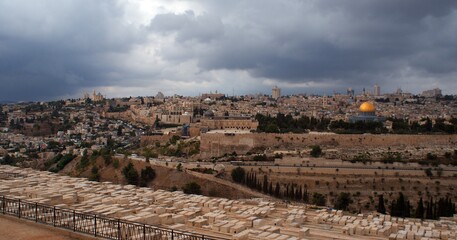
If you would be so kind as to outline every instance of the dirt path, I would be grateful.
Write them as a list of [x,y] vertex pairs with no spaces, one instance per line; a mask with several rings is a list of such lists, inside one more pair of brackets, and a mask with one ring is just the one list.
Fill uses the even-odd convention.
[[91,237],[82,235],[68,231],[60,229],[54,229],[48,226],[39,224],[24,220],[16,219],[12,217],[8,216],[0,215],[0,239],[17,240],[91,240],[96,239]]
[[[215,176],[209,174],[205,174],[189,170],[183,170],[188,174],[194,176],[194,177],[206,180],[235,189],[248,195],[261,198],[268,199],[274,199],[270,196],[253,190],[249,188],[229,181],[215,177]],[[153,167],[154,166],[164,167],[172,170],[176,168],[175,166],[167,166],[163,164],[158,164],[151,161],[150,163]],[[137,159],[132,159],[135,160]]]
[[260,198],[271,199],[272,199],[272,197],[268,195],[255,191],[241,185],[230,182],[226,180],[215,177],[213,175],[205,174],[193,171],[187,170],[186,171],[187,173],[196,177],[204,179],[215,182],[219,184],[231,187],[247,194],[249,194]]

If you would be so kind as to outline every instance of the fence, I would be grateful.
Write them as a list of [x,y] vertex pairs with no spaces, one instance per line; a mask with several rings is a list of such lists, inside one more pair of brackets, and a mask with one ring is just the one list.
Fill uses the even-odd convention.
[[221,240],[225,238],[216,238],[198,234],[159,227],[112,218],[105,216],[81,212],[69,209],[61,208],[18,199],[0,196],[0,212],[5,215],[15,216],[22,219],[25,219],[52,226],[107,239],[121,240]]

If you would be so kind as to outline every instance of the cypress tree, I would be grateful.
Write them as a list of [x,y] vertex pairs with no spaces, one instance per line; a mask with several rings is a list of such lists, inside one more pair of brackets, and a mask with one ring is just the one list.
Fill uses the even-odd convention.
[[398,216],[405,217],[406,213],[405,205],[406,205],[404,196],[402,192],[400,192],[399,197],[397,201],[397,210]]
[[423,201],[422,197],[420,197],[415,213],[414,217],[417,218],[423,219],[424,217],[424,210]]
[[432,208],[433,202],[433,198],[431,198],[429,202],[428,201],[427,206],[425,218],[428,219],[433,219],[433,212]]
[[411,208],[409,200],[408,201],[407,200],[405,204],[403,216],[406,217],[410,217]]
[[295,192],[295,196],[294,197],[297,202],[300,198],[299,188],[297,187],[296,186]]
[[378,203],[377,212],[384,214],[386,213],[386,209],[385,207],[383,195],[382,194],[378,196]]
[[289,183],[288,185],[287,183],[285,192],[284,197],[289,198]]
[[309,197],[306,187],[303,195],[303,199],[304,203],[308,203],[309,201]]
[[390,213],[392,216],[397,216],[399,215],[397,210],[397,206],[395,205],[397,205],[396,200],[394,200],[391,202]]
[[303,197],[302,186],[300,186],[298,198],[297,200],[299,201],[303,199]]
[[247,186],[249,186],[249,177],[250,173],[249,172],[245,175],[245,179],[244,184]]
[[268,180],[267,175],[264,175],[263,184],[263,192],[267,194],[268,192]]
[[273,195],[273,189],[272,182],[270,182],[269,185],[268,193],[269,195]]
[[275,194],[274,192],[275,197],[280,198],[280,185],[278,181],[276,184],[275,190]]

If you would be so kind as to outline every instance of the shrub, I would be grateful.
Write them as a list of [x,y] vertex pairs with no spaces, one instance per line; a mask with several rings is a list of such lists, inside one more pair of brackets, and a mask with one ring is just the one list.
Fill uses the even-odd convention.
[[116,159],[114,159],[113,163],[113,167],[116,169],[120,168],[119,167],[119,161],[116,157]]
[[100,181],[100,177],[99,170],[97,166],[93,166],[91,170],[91,174],[89,178],[89,181],[98,181],[96,182]]
[[318,206],[325,206],[326,202],[326,197],[322,194],[315,192],[314,194],[313,192],[312,200],[312,204],[314,204]]
[[233,169],[231,173],[232,180],[238,183],[242,183],[243,182],[245,178],[245,174],[246,174],[244,169],[240,167],[236,167],[238,168]]
[[311,156],[316,158],[321,156],[322,154],[322,150],[320,146],[316,145],[317,146],[313,146],[310,153]]
[[139,178],[139,174],[138,173],[135,169],[132,163],[130,162],[127,166],[123,168],[122,172],[128,183],[134,185],[138,185]]
[[140,186],[144,187],[148,185],[148,183],[152,181],[156,176],[155,170],[153,169],[149,166],[148,165],[145,169],[141,170],[140,181]]
[[189,194],[201,194],[201,186],[195,182],[192,182],[185,184],[182,189],[184,193]]

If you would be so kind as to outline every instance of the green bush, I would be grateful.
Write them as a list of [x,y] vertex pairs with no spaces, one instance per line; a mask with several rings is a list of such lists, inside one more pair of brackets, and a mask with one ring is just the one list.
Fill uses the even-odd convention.
[[238,168],[233,169],[231,173],[232,180],[238,183],[243,183],[245,178],[245,176],[246,174],[244,169],[240,167],[236,167]]
[[351,197],[350,193],[345,192],[341,192],[338,196],[336,200],[334,208],[337,209],[348,211],[348,207],[353,201]]
[[186,184],[182,187],[183,192],[187,194],[201,194],[201,186],[195,182],[191,182]]
[[116,157],[113,162],[113,167],[116,169],[120,168],[119,167],[119,161]]
[[122,172],[128,183],[129,184],[134,185],[138,185],[139,181],[139,175],[137,171],[135,169],[132,163],[130,162],[127,166],[123,168]]
[[312,200],[312,204],[314,204],[318,206],[325,206],[326,202],[326,197],[322,194],[315,192],[314,194],[313,192]]
[[320,146],[316,145],[317,146],[312,146],[312,148],[310,154],[311,156],[316,158],[321,156],[322,154],[322,150]]
[[145,167],[147,168],[141,170],[140,181],[140,186],[145,187],[153,180],[156,176],[155,170],[153,169],[149,166]]
[[91,174],[89,178],[89,181],[98,181],[96,182],[100,181],[100,177],[99,170],[97,166],[93,166],[91,170]]

